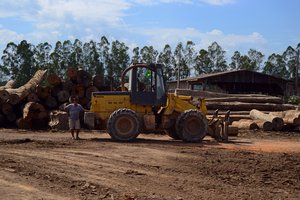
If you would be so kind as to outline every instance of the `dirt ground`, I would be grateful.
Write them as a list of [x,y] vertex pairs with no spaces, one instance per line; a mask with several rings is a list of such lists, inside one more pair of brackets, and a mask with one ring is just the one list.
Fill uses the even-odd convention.
[[17,200],[24,199],[112,199],[168,199],[172,200],[227,199],[299,199],[300,195],[300,133],[250,132],[242,132],[239,137],[231,137],[229,143],[217,143],[207,136],[202,143],[185,143],[173,140],[164,135],[141,134],[135,142],[123,143],[112,141],[107,134],[94,131],[84,131],[81,135],[82,139],[77,141],[71,139],[69,132],[36,132],[7,129],[0,129],[0,189],[1,199]]

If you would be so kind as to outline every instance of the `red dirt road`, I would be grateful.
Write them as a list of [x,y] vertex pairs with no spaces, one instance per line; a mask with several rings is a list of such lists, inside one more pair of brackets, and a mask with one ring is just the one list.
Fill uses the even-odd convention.
[[173,140],[166,136],[160,135],[141,135],[135,142],[127,143],[113,142],[106,133],[86,131],[81,134],[82,140],[77,141],[71,140],[68,132],[32,132],[7,129],[0,129],[0,189],[1,199],[125,199],[234,199],[298,199],[300,195],[300,133],[274,133],[248,132],[242,133],[240,137],[232,138],[228,144],[218,143],[207,136],[203,143],[191,144]]

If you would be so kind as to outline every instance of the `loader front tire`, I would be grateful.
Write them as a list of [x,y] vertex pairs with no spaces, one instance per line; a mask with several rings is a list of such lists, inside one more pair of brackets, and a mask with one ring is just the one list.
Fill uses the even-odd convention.
[[208,127],[208,122],[206,118],[200,111],[194,109],[190,109],[185,111],[179,115],[176,121],[176,131],[178,135],[183,141],[188,142],[201,142],[206,135]]
[[172,127],[167,130],[167,134],[172,138],[176,140],[179,140],[180,138],[177,133],[176,130],[175,125],[172,126]]
[[137,115],[133,110],[122,108],[124,109],[119,109],[113,112],[110,116],[107,122],[107,130],[112,139],[120,141],[131,141],[133,140],[139,135],[140,123],[138,119]]

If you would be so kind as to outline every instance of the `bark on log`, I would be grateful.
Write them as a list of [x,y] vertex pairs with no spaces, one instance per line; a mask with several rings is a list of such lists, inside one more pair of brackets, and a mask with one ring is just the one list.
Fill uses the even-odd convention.
[[37,86],[36,91],[37,94],[40,99],[44,99],[48,98],[48,97],[50,94],[50,89],[49,87]]
[[91,85],[92,83],[92,78],[91,73],[90,75],[87,71],[80,69],[82,70],[78,70],[77,75],[77,82],[78,84],[82,84],[85,87],[87,87]]
[[[6,89],[9,93],[10,95],[9,102],[13,104],[17,104],[18,103],[22,100],[25,99],[30,92],[34,92],[37,86],[38,85],[43,81],[46,74],[47,70],[38,70],[32,78],[24,85],[18,88],[14,89]],[[15,95],[19,96],[13,98],[10,96],[15,94]]]
[[242,110],[245,111],[249,111],[253,109],[268,111],[280,111],[294,109],[295,107],[294,105],[288,104],[280,104],[260,103],[251,103],[231,102],[206,102],[207,109],[212,110],[220,109],[225,110],[238,111]]
[[228,97],[212,98],[208,98],[207,97],[206,102],[236,102],[253,103],[266,103],[281,104],[283,103],[283,99],[278,97],[271,96],[267,97],[247,97],[249,96],[243,97],[236,97],[232,96],[234,97]]
[[3,127],[5,123],[5,119],[4,115],[0,114],[0,127]]
[[55,86],[61,85],[62,81],[60,77],[56,74],[49,74],[47,78],[47,81],[50,85]]
[[232,124],[232,126],[238,127],[240,129],[254,130],[259,128],[256,123],[252,120],[246,119],[242,119],[238,121],[233,121]]
[[258,127],[264,131],[269,131],[273,130],[273,126],[272,122],[261,120],[254,120],[254,121],[257,125]]
[[267,121],[272,122],[273,128],[273,130],[278,131],[282,130],[283,126],[284,126],[284,122],[282,118],[277,117],[273,115],[265,114],[259,111],[259,110],[254,109],[250,111],[250,115],[252,119],[256,119],[263,120]]
[[14,87],[15,81],[13,80],[9,80],[4,86],[0,86],[0,90],[9,89]]
[[77,72],[78,72],[77,68],[71,67],[70,66],[67,70],[67,76],[68,76],[70,80],[77,81]]
[[62,90],[62,86],[60,85],[58,85],[51,88],[51,94],[53,97],[57,97],[58,93]]
[[68,120],[68,114],[66,112],[60,111],[52,111],[50,114],[50,118],[49,125],[52,129],[61,130],[67,130],[69,129]]

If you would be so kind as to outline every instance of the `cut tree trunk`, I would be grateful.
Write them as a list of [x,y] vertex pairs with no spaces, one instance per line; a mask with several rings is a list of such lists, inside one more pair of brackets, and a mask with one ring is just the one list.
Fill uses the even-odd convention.
[[50,85],[55,86],[61,85],[62,81],[60,77],[56,74],[49,74],[47,78],[47,81]]
[[13,80],[11,80],[7,82],[6,85],[0,87],[0,99],[4,102],[8,100],[9,98],[9,94],[6,90],[6,89],[10,89],[13,88],[15,81]]
[[233,102],[206,102],[207,109],[212,110],[220,109],[222,110],[241,111],[241,110],[245,111],[249,111],[253,109],[268,111],[281,111],[285,110],[294,109],[295,107],[294,105],[286,104],[280,104],[260,103],[251,103]]
[[53,109],[57,107],[58,106],[58,102],[57,101],[54,97],[50,96],[45,100],[44,105],[49,109]]
[[17,119],[16,123],[19,130],[20,129],[32,129],[32,121],[27,121],[22,118],[18,118],[20,119]]
[[272,122],[261,120],[254,120],[254,121],[261,130],[265,131],[269,131],[273,130],[273,126]]
[[30,102],[38,102],[39,100],[39,99],[36,93],[30,93],[27,97],[27,101]]
[[77,73],[77,82],[78,84],[82,84],[85,87],[87,87],[91,85],[92,83],[92,78],[91,73],[90,75],[87,71],[80,69],[82,70],[78,70]]
[[86,90],[85,97],[87,97],[89,101],[90,99],[91,101],[92,94],[93,92],[97,92],[100,91],[96,88],[98,87],[93,86],[89,86]]
[[281,104],[283,103],[283,99],[278,97],[271,96],[265,97],[250,97],[247,96],[243,97],[228,97],[212,98],[208,98],[207,97],[206,102],[236,102],[253,103],[268,103]]
[[93,78],[93,86],[97,87],[99,89],[105,86],[105,80],[104,76],[99,75],[95,75]]
[[254,121],[250,119],[251,120],[247,119],[240,119],[242,120],[232,122],[232,126],[235,126],[239,128],[240,129],[254,130],[259,128],[255,122]]
[[40,99],[47,99],[50,94],[50,89],[49,87],[37,86],[36,91],[37,94]]
[[70,66],[67,70],[67,75],[69,79],[73,81],[77,81],[77,72],[78,72],[77,68],[71,67]]
[[57,97],[59,103],[63,103],[68,101],[70,96],[70,93],[66,90],[60,90],[62,91],[58,92]]
[[47,118],[48,117],[48,113],[44,107],[44,106],[38,103],[34,102],[29,102],[27,103],[26,103],[24,108],[23,111],[23,119],[26,121],[30,121],[34,119],[38,119],[38,120]]
[[13,80],[9,80],[4,86],[0,86],[0,90],[13,88],[15,83],[15,81]]
[[259,111],[259,110],[254,109],[250,111],[250,115],[252,119],[256,119],[263,120],[267,121],[272,122],[273,128],[273,130],[278,131],[282,130],[283,126],[284,126],[284,122],[282,118],[277,117],[273,115],[265,114],[264,113]]
[[[9,93],[10,97],[9,100],[10,103],[14,104],[14,105],[18,103],[22,100],[26,98],[31,92],[34,92],[37,86],[38,85],[43,81],[46,74],[47,70],[38,70],[32,78],[24,85],[18,88],[14,89],[6,89]],[[13,98],[10,96],[14,95],[15,95]]]
[[85,89],[84,85],[80,84],[75,85],[72,89],[71,94],[73,96],[79,96],[77,97],[81,98],[85,96]]
[[271,112],[270,115],[278,116],[279,117],[283,118],[284,123],[288,125],[296,126],[300,126],[300,110],[286,110],[288,111],[280,112]]
[[6,115],[10,115],[8,114],[13,113],[13,105],[7,102],[5,103],[3,103],[1,109],[2,113]]

